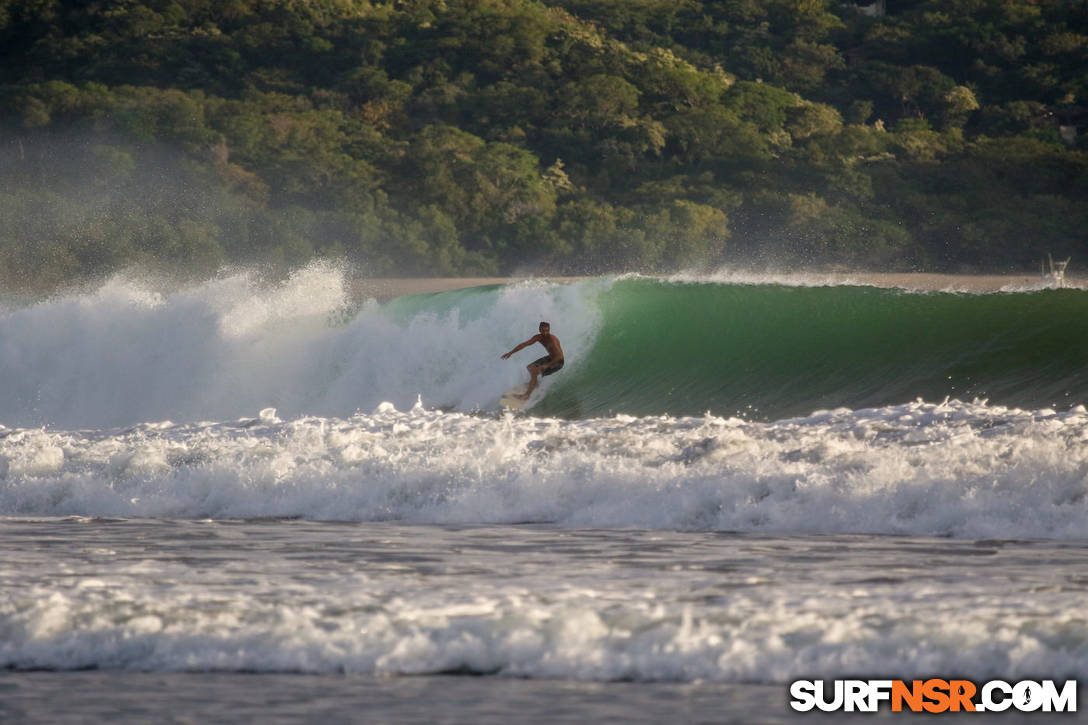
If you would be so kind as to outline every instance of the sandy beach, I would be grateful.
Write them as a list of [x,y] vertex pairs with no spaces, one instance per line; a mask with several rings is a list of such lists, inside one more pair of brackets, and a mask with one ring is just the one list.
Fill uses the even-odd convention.
[[[870,272],[848,273],[768,273],[730,272],[696,277],[679,276],[680,279],[706,279],[725,282],[752,283],[781,281],[788,284],[852,284],[909,290],[979,292],[1042,288],[1049,286],[1053,283],[1039,274],[1003,275],[977,275],[922,273],[878,273]],[[509,284],[532,279],[544,279],[555,282],[576,282],[586,277],[542,277],[512,276],[507,277],[419,278],[359,278],[353,281],[353,294],[360,298],[373,298],[381,302],[403,295],[428,294],[488,285]],[[1088,285],[1088,278],[1066,277],[1065,286],[1082,288]]]

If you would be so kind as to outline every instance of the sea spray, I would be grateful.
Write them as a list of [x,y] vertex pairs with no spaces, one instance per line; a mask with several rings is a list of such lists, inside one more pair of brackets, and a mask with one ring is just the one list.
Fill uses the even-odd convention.
[[523,367],[533,358],[503,362],[499,354],[533,334],[540,319],[554,319],[571,359],[585,359],[600,321],[593,298],[612,283],[607,279],[571,286],[543,282],[398,300],[384,306],[350,299],[343,271],[329,265],[313,265],[276,284],[262,283],[254,273],[241,272],[183,289],[161,292],[148,284],[122,276],[110,280],[97,289],[17,308],[0,316],[0,424],[19,426],[47,425],[65,428],[99,428],[162,420],[178,422],[233,419],[268,406],[290,416],[309,414],[347,416],[389,400],[403,409],[421,396],[432,405],[465,411],[495,407],[503,390],[528,377]]

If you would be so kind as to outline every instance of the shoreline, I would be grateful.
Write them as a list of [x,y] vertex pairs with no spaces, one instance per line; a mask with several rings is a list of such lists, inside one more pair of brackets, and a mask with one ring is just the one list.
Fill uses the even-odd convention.
[[[976,293],[1044,289],[1053,286],[1053,282],[1044,276],[1031,274],[981,275],[941,273],[882,273],[870,272],[848,273],[777,273],[727,272],[700,276],[662,275],[661,279],[670,279],[744,284],[777,283],[817,286],[824,285],[853,285],[912,291],[939,291]],[[357,278],[351,281],[351,294],[358,299],[374,299],[381,303],[400,296],[439,293],[484,286],[510,284],[534,280],[561,283],[571,283],[595,278],[582,276],[551,277],[510,276],[504,277],[384,278]],[[1088,278],[1066,277],[1064,286],[1072,288],[1088,288]]]

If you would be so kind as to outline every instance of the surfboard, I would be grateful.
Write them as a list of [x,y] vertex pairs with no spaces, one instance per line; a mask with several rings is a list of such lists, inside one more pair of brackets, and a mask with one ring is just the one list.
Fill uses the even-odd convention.
[[529,400],[517,398],[513,396],[524,394],[527,389],[527,384],[520,384],[515,386],[503,393],[499,400],[500,405],[507,409],[516,410],[521,410],[528,404]]

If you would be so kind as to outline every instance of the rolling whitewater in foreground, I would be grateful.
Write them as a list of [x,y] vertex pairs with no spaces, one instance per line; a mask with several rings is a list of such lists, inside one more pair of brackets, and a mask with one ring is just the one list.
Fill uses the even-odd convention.
[[[314,265],[275,285],[241,273],[170,292],[121,276],[85,292],[32,303],[9,301],[0,316],[0,664],[0,720],[137,720],[157,705],[183,718],[352,721],[365,711],[369,721],[651,720],[778,721],[788,719],[787,684],[794,679],[849,677],[1015,679],[1088,679],[1088,410],[1088,290],[1035,287],[988,292],[918,291],[794,278],[623,276],[558,283],[534,281],[360,302],[337,269]],[[501,361],[500,354],[532,335],[539,320],[549,320],[566,353],[566,368],[545,380],[523,413],[502,412],[498,397],[526,376],[539,347]]]

